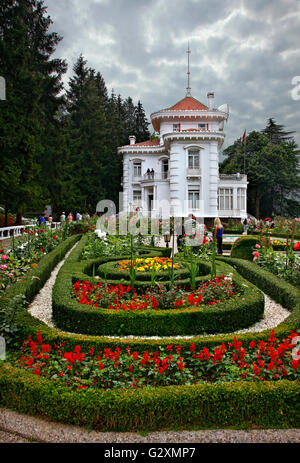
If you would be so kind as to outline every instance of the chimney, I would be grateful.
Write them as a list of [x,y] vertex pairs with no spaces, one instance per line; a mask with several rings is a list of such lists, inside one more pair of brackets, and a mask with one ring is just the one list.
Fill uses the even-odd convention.
[[134,145],[136,141],[136,137],[133,135],[131,135],[130,137],[129,135],[130,145]]
[[213,104],[214,94],[213,92],[209,92],[207,95],[208,102],[208,106],[209,110],[212,110],[213,108]]

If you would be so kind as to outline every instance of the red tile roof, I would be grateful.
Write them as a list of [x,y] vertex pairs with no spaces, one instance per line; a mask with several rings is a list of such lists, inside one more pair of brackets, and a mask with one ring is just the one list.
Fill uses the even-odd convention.
[[134,144],[136,145],[130,145],[133,146],[153,146],[160,145],[160,140],[158,139],[151,139],[149,140],[137,143]]
[[208,107],[204,105],[199,101],[192,97],[185,97],[185,98],[176,103],[175,105],[169,108],[166,109],[170,110],[208,110]]
[[159,146],[160,144],[160,140],[158,139],[152,139],[145,141],[133,144],[134,145],[125,145],[126,147],[145,146],[150,146],[148,147],[155,146]]

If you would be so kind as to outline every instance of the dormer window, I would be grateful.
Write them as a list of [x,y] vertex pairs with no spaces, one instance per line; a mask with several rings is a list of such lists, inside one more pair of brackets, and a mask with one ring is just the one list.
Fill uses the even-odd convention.
[[178,122],[177,124],[173,124],[173,132],[181,131],[180,130],[180,125]]
[[203,123],[199,123],[201,124],[198,124],[198,129],[201,130],[208,130],[208,124]]

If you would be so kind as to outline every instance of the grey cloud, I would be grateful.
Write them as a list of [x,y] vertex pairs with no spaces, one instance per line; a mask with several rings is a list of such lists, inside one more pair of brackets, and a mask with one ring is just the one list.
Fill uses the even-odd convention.
[[155,111],[172,105],[185,96],[187,62],[185,50],[189,39],[191,48],[191,83],[193,96],[206,104],[207,91],[215,91],[216,106],[226,102],[230,105],[231,113],[226,129],[227,133],[225,147],[243,133],[246,124],[247,130],[262,129],[270,116],[289,129],[298,131],[296,138],[300,145],[300,101],[293,101],[289,93],[292,88],[291,81],[295,75],[300,75],[299,56],[300,15],[296,16],[300,6],[298,0],[223,0],[184,0],[109,0],[101,2],[94,0],[46,0],[48,11],[54,22],[53,29],[64,37],[55,55],[67,59],[69,66],[68,76],[72,75],[72,67],[79,54],[83,53],[90,66],[101,72],[109,89],[125,98],[130,95],[135,101],[140,99],[148,116]]

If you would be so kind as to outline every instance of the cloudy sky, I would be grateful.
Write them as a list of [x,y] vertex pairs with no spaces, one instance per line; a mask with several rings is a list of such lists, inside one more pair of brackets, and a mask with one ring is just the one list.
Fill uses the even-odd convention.
[[72,67],[81,52],[87,60],[89,66],[101,72],[108,88],[124,98],[131,96],[136,104],[140,99],[149,119],[152,112],[171,106],[185,96],[187,81],[187,45],[189,40],[191,50],[190,63],[192,96],[206,104],[208,91],[215,91],[215,107],[228,102],[230,109],[230,117],[225,127],[226,135],[225,148],[246,131],[259,130],[265,127],[268,118],[272,117],[279,123],[285,125],[287,130],[294,130],[296,141],[300,146],[300,99],[294,100],[293,95],[300,98],[300,88],[296,87],[296,76],[300,76],[300,0],[45,0],[49,14],[54,22],[52,29],[64,37],[57,49],[56,55],[67,60],[69,68],[65,81],[72,75]]

